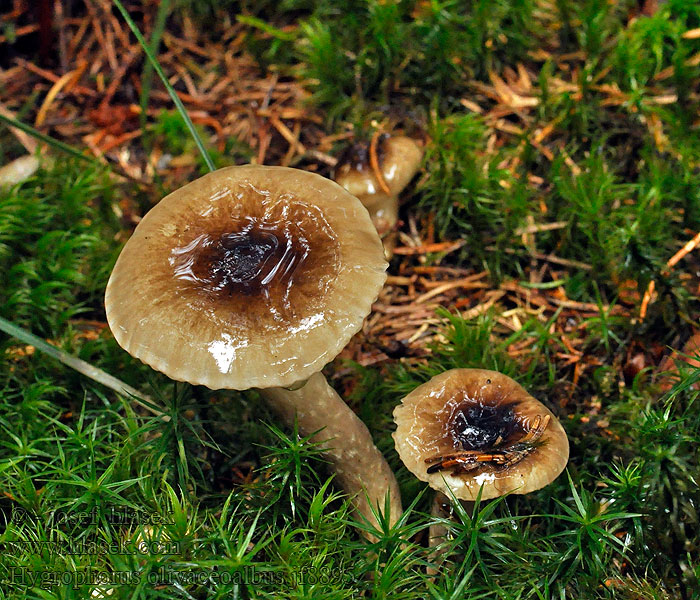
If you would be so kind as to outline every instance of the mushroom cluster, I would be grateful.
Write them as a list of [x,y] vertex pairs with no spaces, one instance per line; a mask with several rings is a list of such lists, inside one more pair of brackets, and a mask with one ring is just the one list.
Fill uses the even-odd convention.
[[327,441],[327,455],[337,471],[337,479],[354,498],[359,513],[376,524],[372,509],[383,509],[386,495],[391,495],[391,522],[401,516],[399,489],[388,465],[374,444],[365,425],[335,392],[320,372],[359,330],[386,278],[382,245],[362,203],[334,182],[312,173],[281,167],[242,166],[217,170],[168,195],[144,216],[119,256],[107,286],[105,301],[107,320],[118,343],[131,354],[171,378],[215,389],[257,389],[290,424],[296,420],[302,436],[319,432],[314,441]]
[[568,462],[569,446],[565,432],[553,413],[510,378],[498,372],[479,369],[453,369],[435,377],[406,396],[394,412],[397,429],[393,435],[397,451],[407,468],[422,481],[426,481],[432,488],[460,499],[474,501],[481,489],[481,499],[490,499],[509,493],[526,494],[547,485],[559,475]]
[[[398,197],[417,172],[423,158],[423,151],[412,138],[401,136],[390,137],[384,133],[379,139],[375,147],[364,143],[355,144],[346,151],[336,167],[335,180],[348,191],[359,199],[369,212],[371,219],[384,243],[387,258],[391,257],[395,243],[395,226],[398,220]],[[372,169],[372,155],[376,155],[376,163]]]

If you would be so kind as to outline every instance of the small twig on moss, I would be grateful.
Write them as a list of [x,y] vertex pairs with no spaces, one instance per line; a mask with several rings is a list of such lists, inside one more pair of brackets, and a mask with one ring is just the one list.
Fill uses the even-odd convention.
[[[662,275],[667,275],[674,266],[684,257],[696,248],[700,243],[700,232],[699,232],[666,262],[666,269],[662,270]],[[641,302],[639,317],[640,321],[645,318],[648,310],[648,308],[655,290],[655,282],[653,279],[649,284]]]
[[369,151],[370,165],[377,180],[383,192],[388,195],[392,195],[390,190],[384,178],[379,164],[377,150],[377,145],[380,134],[377,130],[372,137],[370,144]]

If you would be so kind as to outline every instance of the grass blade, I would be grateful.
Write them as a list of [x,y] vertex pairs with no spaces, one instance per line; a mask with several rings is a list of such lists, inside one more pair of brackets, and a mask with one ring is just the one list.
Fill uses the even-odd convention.
[[194,139],[196,144],[210,171],[214,171],[215,167],[185,108],[174,89],[170,84],[157,59],[154,54],[120,0],[112,0],[122,15],[124,19],[137,39],[153,68],[159,76]]
[[73,356],[48,343],[37,336],[0,317],[0,330],[17,339],[56,359],[84,375],[124,396],[131,398],[137,404],[168,421],[168,416],[163,414],[163,410],[159,407],[147,396],[113,376],[83,360]]
[[8,116],[0,114],[0,122],[4,122],[8,125],[19,129],[41,141],[70,155],[83,160],[94,164],[101,165],[101,163],[94,158],[85,154],[65,143],[42,133],[30,126]]
[[[152,53],[156,53],[164,32],[167,18],[172,6],[172,0],[162,0],[159,6],[150,41],[150,48]],[[153,66],[151,62],[147,62],[144,66],[141,81],[141,89],[140,102],[141,112],[140,117],[141,125],[141,129],[145,131],[146,119],[146,111],[148,107],[150,94],[152,88]]]

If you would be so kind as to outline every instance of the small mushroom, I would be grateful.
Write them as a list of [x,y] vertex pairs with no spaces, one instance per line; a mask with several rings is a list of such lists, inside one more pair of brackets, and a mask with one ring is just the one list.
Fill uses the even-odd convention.
[[[422,150],[413,139],[403,136],[390,137],[385,134],[378,138],[376,145],[362,143],[351,146],[340,160],[336,168],[335,179],[339,184],[360,200],[370,213],[371,219],[384,243],[387,258],[391,257],[395,243],[395,234],[394,229],[398,219],[398,196],[418,171],[423,155]],[[376,162],[371,159],[375,156]]]
[[399,456],[410,471],[433,488],[448,495],[450,490],[457,499],[475,501],[480,489],[482,500],[491,499],[508,493],[525,494],[546,486],[562,472],[568,462],[569,446],[565,432],[553,413],[510,378],[498,372],[479,369],[453,369],[437,376],[410,393],[394,411],[397,430],[393,435]]
[[401,507],[397,481],[363,423],[331,387],[319,371],[334,358],[360,328],[387,276],[381,243],[366,212],[359,201],[335,183],[316,174],[283,167],[239,166],[215,171],[168,195],[144,216],[118,258],[106,289],[105,303],[108,322],[118,343],[129,353],[173,379],[217,389],[259,389],[271,406],[291,424],[296,417],[301,434],[310,435],[323,429],[314,441],[327,440],[327,456],[336,469],[337,477],[366,519],[376,524],[371,508],[383,508],[386,494],[390,494],[392,523],[400,516]]

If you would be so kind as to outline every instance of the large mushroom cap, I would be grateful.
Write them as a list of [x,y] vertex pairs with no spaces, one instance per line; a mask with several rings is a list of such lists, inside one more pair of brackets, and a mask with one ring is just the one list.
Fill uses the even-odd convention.
[[[568,440],[562,427],[553,414],[512,379],[498,372],[479,369],[454,369],[438,375],[409,394],[393,412],[397,427],[394,437],[396,448],[406,467],[420,479],[435,489],[448,495],[448,486],[458,499],[474,500],[483,484],[482,499],[490,499],[509,493],[525,494],[543,487],[555,479],[567,464],[569,452]],[[538,439],[534,434],[537,425],[544,426]]]
[[312,173],[284,167],[242,166],[225,168],[209,174],[166,196],[144,217],[121,252],[107,286],[105,302],[108,322],[119,344],[132,355],[172,378],[217,389],[288,386],[307,378],[332,360],[360,328],[386,278],[382,245],[362,203],[334,182]]

